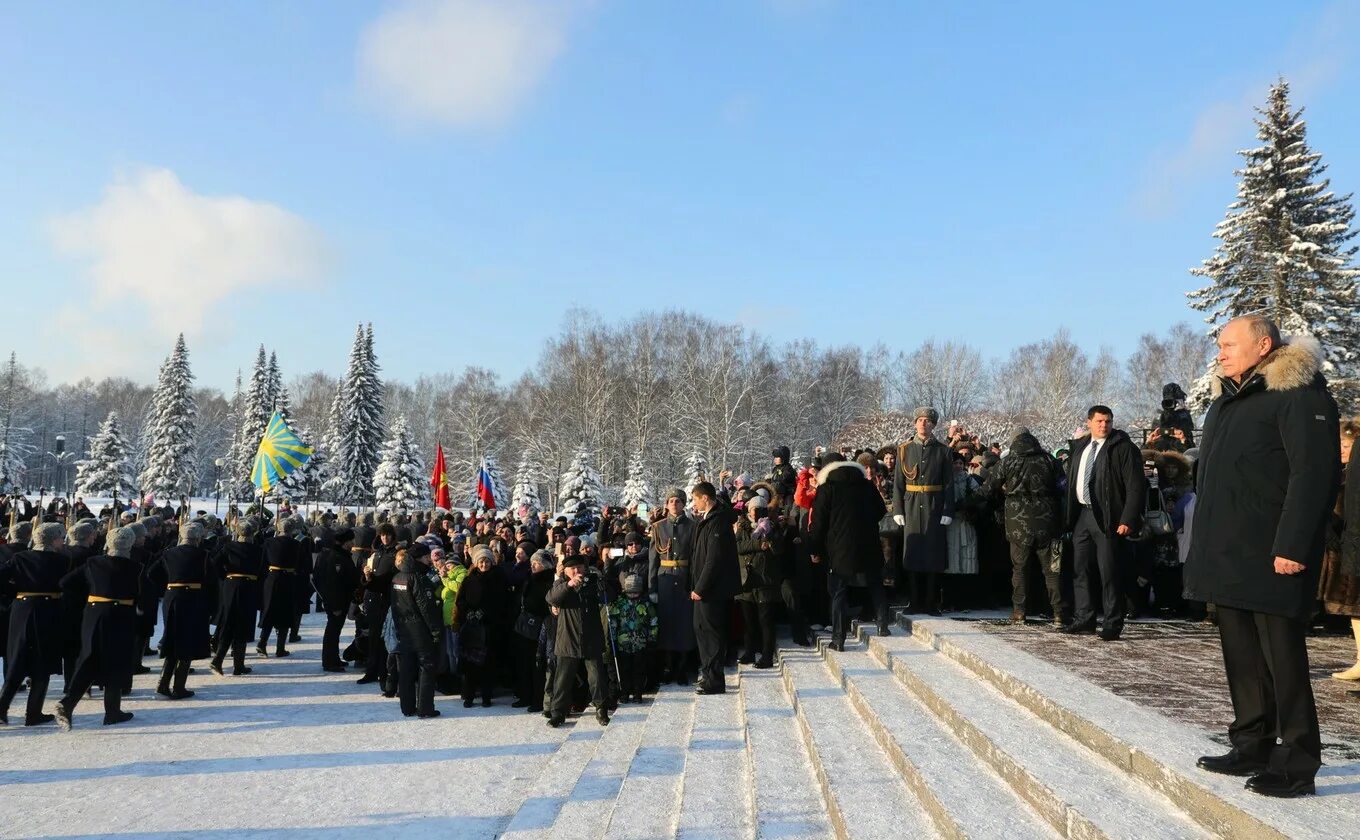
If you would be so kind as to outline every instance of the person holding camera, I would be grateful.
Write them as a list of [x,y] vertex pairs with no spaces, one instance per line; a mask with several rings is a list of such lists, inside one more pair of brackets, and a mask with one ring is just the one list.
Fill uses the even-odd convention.
[[547,602],[556,616],[554,654],[556,659],[548,723],[549,727],[558,728],[565,722],[579,670],[585,669],[597,721],[602,726],[607,726],[610,721],[607,705],[608,678],[604,669],[605,641],[601,610],[607,604],[600,572],[588,564],[583,554],[564,557],[561,563],[562,572],[547,596]]

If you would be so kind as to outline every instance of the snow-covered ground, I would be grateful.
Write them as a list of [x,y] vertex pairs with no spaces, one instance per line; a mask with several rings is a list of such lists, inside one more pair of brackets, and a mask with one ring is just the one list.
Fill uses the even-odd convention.
[[[291,658],[262,660],[247,656],[255,672],[249,676],[216,678],[201,661],[188,682],[196,697],[174,703],[154,695],[155,673],[139,677],[123,708],[137,715],[129,724],[103,728],[101,701],[86,698],[77,709],[70,734],[54,727],[0,727],[0,836],[162,838],[189,835],[272,837],[413,837],[492,838],[509,823],[557,746],[570,735],[599,737],[593,718],[552,731],[540,716],[513,709],[503,697],[491,709],[464,709],[459,698],[435,696],[443,717],[427,720],[403,718],[396,700],[382,697],[372,685],[356,685],[357,674],[323,674],[319,657],[321,616],[309,615]],[[22,693],[11,710],[11,722],[22,721]],[[47,710],[60,694],[61,678],[54,678]]]

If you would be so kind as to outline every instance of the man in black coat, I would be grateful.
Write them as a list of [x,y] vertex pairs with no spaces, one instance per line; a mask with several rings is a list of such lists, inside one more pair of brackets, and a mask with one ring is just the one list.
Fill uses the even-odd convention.
[[382,638],[382,628],[389,609],[391,582],[396,573],[397,533],[392,523],[384,522],[377,527],[377,541],[373,552],[365,563],[362,572],[364,584],[363,611],[368,626],[367,645],[367,660],[365,673],[357,682],[362,685],[375,682],[386,684],[388,652]]
[[246,645],[255,637],[255,621],[259,603],[258,583],[263,570],[263,553],[256,540],[259,521],[253,518],[237,519],[235,527],[235,539],[226,545],[214,558],[216,575],[220,582],[220,593],[217,611],[217,647],[209,668],[218,676],[222,676],[222,667],[229,650],[233,657],[233,676],[247,675],[252,671],[244,662]]
[[165,550],[145,569],[144,578],[153,593],[163,593],[164,632],[161,645],[164,662],[157,690],[158,694],[173,700],[189,699],[194,693],[185,687],[192,660],[209,657],[210,652],[208,596],[204,589],[216,582],[210,575],[207,553],[202,544],[205,531],[200,522],[188,522],[180,528],[180,544]]
[[1338,410],[1321,373],[1322,349],[1315,339],[1299,336],[1284,344],[1276,325],[1261,316],[1249,316],[1232,321],[1220,331],[1215,397],[1206,418],[1198,464],[1198,491],[1192,540],[1184,572],[1186,598],[1216,603],[1224,661],[1236,718],[1228,730],[1233,749],[1226,755],[1201,757],[1199,767],[1215,772],[1251,776],[1246,787],[1264,795],[1288,797],[1314,792],[1314,777],[1321,762],[1321,742],[1310,679],[1306,634],[1315,603],[1328,522],[1340,479]]
[[310,549],[296,539],[298,527],[295,519],[281,518],[278,525],[278,534],[265,541],[263,548],[267,573],[262,592],[260,625],[261,629],[256,651],[261,657],[267,656],[267,645],[271,630],[277,633],[275,657],[289,656],[286,646],[297,612],[297,590],[310,563]]
[[400,706],[404,716],[436,717],[441,714],[433,705],[438,650],[444,629],[441,605],[427,574],[430,551],[424,544],[416,543],[404,552],[401,565],[393,578],[391,586],[391,610],[400,644],[398,674]]
[[784,506],[793,507],[793,497],[796,486],[796,473],[790,462],[791,456],[789,447],[782,446],[772,450],[772,456],[774,463],[770,476],[770,481],[775,488]]
[[354,529],[346,528],[334,535],[327,531],[322,535],[313,573],[313,582],[327,616],[326,626],[323,633],[321,660],[323,670],[329,672],[345,672],[346,666],[340,655],[339,641],[354,595],[360,584],[360,573],[351,556],[355,535]]
[[60,582],[69,564],[63,552],[65,529],[58,523],[44,523],[35,530],[33,549],[19,552],[0,561],[0,586],[16,593],[9,621],[5,676],[0,695],[0,723],[7,724],[9,707],[24,679],[31,680],[24,726],[33,726],[51,722],[53,717],[42,712],[51,675],[61,672],[63,650]]
[[737,518],[731,507],[721,502],[713,485],[708,482],[701,482],[692,489],[693,506],[700,519],[694,527],[691,560],[692,586],[691,599],[694,603],[694,626],[700,661],[700,672],[696,689],[699,694],[725,694],[724,666],[732,601],[740,591],[740,575],[735,534],[732,528]]
[[1113,411],[1098,404],[1088,410],[1088,435],[1071,442],[1068,469],[1068,530],[1072,533],[1075,607],[1072,622],[1062,627],[1062,633],[1088,633],[1097,627],[1092,597],[1093,578],[1099,577],[1104,622],[1099,635],[1106,642],[1119,639],[1124,619],[1123,576],[1133,561],[1131,537],[1136,537],[1141,529],[1148,484],[1142,468],[1141,451],[1124,431],[1113,428]]
[[603,661],[606,645],[602,609],[606,605],[602,577],[582,555],[571,555],[562,560],[562,572],[547,595],[547,602],[556,614],[556,633],[553,650],[557,660],[554,672],[548,724],[552,727],[559,727],[565,720],[576,678],[581,667],[585,668],[597,720],[602,725],[608,725],[610,720],[606,705],[609,681]]
[[133,527],[127,526],[111,531],[107,539],[107,554],[92,557],[81,567],[67,573],[60,582],[62,590],[79,593],[87,599],[82,628],[82,650],[73,674],[68,677],[64,696],[54,707],[56,721],[63,730],[69,730],[74,709],[94,682],[104,685],[104,725],[119,724],[132,719],[133,713],[120,710],[124,685],[130,684],[138,652],[132,644],[138,639],[138,619],[136,608],[142,566],[130,557],[138,535]]
[[867,586],[875,606],[879,636],[888,636],[888,604],[884,584],[884,559],[879,538],[879,523],[887,511],[881,495],[858,462],[841,460],[837,453],[828,453],[824,458],[830,462],[818,474],[809,537],[813,553],[829,562],[828,590],[831,598],[833,648],[843,651],[848,625],[848,591],[850,586]]

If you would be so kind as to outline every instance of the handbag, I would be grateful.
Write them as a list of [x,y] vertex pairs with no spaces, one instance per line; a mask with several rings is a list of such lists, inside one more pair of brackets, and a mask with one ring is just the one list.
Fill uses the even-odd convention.
[[1140,540],[1174,536],[1175,530],[1170,514],[1165,510],[1164,501],[1159,487],[1154,480],[1147,495],[1146,509],[1143,518],[1143,526],[1137,538]]
[[878,526],[879,535],[883,537],[891,537],[899,535],[902,530],[902,526],[897,525],[893,515],[890,511],[880,519]]
[[539,637],[539,633],[543,620],[541,616],[537,616],[522,610],[517,618],[513,629],[515,633],[529,640],[537,641]]

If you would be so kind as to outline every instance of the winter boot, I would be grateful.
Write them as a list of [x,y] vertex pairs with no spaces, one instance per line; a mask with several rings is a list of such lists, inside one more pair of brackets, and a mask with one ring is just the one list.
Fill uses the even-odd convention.
[[186,689],[186,683],[190,668],[190,660],[178,660],[175,664],[173,685],[170,697],[175,700],[186,699],[194,696],[194,692]]
[[163,664],[158,685],[155,692],[160,695],[168,698],[172,696],[171,689],[171,680],[174,675],[175,665],[175,660],[167,658]]

